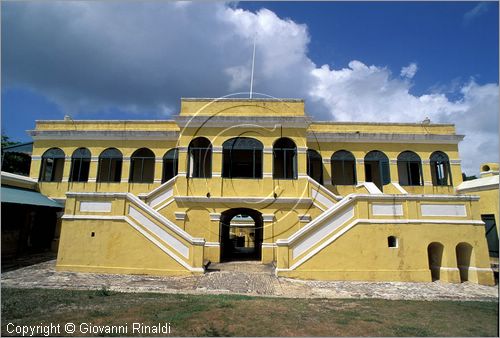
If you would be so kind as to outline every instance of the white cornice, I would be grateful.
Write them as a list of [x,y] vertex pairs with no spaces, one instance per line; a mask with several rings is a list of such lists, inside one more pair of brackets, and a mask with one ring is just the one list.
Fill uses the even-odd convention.
[[308,132],[307,139],[308,142],[352,142],[357,143],[361,142],[386,143],[402,143],[400,142],[417,143],[457,144],[464,139],[464,135],[452,135],[430,134],[407,134],[385,133],[359,133],[351,132],[347,133],[331,132]]
[[179,131],[139,131],[125,130],[121,131],[113,130],[39,130],[28,130],[27,133],[35,140],[116,140],[160,140],[177,141],[179,137]]

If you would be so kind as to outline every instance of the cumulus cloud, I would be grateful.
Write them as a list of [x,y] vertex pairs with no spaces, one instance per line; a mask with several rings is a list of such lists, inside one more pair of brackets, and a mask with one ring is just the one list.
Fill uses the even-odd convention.
[[390,72],[386,67],[368,66],[359,61],[351,61],[348,68],[334,70],[325,65],[313,70],[313,74],[317,79],[316,84],[309,93],[311,98],[322,102],[332,116],[339,120],[359,121],[419,122],[429,116],[432,122],[456,124],[457,132],[467,136],[460,146],[460,150],[463,156],[463,169],[468,173],[477,173],[480,162],[498,161],[498,113],[499,109],[498,90],[498,84],[491,84],[479,85],[472,79],[460,88],[461,98],[455,101],[448,99],[444,93],[434,93],[418,96],[410,93],[411,83],[403,79],[392,77]]
[[400,74],[401,77],[406,77],[404,78],[412,79],[415,75],[418,69],[417,65],[416,63],[412,63],[407,66],[402,68]]
[[352,60],[346,68],[332,69],[327,65],[316,65],[308,55],[308,45],[311,39],[306,25],[281,18],[268,9],[252,12],[222,3],[164,2],[121,3],[113,2],[2,2],[2,82],[5,87],[25,87],[44,95],[75,117],[92,115],[105,118],[104,112],[118,110],[125,114],[142,114],[145,118],[171,115],[177,112],[180,97],[217,97],[249,90],[252,52],[254,37],[256,42],[254,90],[277,97],[298,97],[306,99],[308,113],[318,119],[356,121],[418,122],[429,116],[432,121],[456,123],[459,132],[468,135],[461,147],[465,171],[475,173],[480,162],[498,160],[498,142],[496,134],[498,123],[498,84],[478,84],[473,79],[459,86],[460,99],[451,100],[439,90],[418,96],[409,92],[418,67],[414,62],[402,68],[399,76],[393,76],[388,67]]

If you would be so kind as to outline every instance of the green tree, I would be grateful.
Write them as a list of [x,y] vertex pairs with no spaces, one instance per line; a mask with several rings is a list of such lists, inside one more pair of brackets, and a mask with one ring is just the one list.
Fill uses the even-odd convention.
[[2,150],[5,146],[6,147],[18,144],[21,142],[10,141],[10,137],[2,133],[1,138],[1,144]]
[[4,148],[15,145],[19,144],[22,142],[11,141],[10,137],[2,133],[1,138],[1,146],[2,150],[1,163],[1,170],[12,173],[23,175],[29,175],[31,160],[30,155],[24,153],[12,152],[4,152]]

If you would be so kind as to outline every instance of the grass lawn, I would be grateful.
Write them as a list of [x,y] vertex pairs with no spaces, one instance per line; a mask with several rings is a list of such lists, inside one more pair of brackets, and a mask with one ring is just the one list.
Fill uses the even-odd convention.
[[[117,293],[104,290],[94,291],[82,291],[35,289],[19,289],[3,288],[1,297],[2,315],[1,332],[3,336],[15,335],[7,332],[7,324],[20,325],[61,324],[61,335],[68,335],[63,328],[67,322],[76,323],[76,331],[74,335],[109,336],[114,334],[98,333],[86,333],[78,331],[81,323],[91,323],[99,328],[105,325],[121,325],[128,328],[128,332],[113,335],[141,335],[132,332],[132,323],[139,322],[149,325],[170,323],[171,336],[456,336],[498,336],[498,302],[416,301],[309,299],[266,298],[231,295],[181,295],[142,293]],[[154,336],[154,333],[145,333],[144,336]]]

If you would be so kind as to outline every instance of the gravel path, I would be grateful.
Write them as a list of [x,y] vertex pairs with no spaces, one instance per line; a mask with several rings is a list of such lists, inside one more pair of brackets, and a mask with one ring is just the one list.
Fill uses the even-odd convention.
[[55,271],[55,259],[16,270],[2,273],[2,287],[68,289],[100,289],[104,287],[112,291],[134,292],[186,293],[191,294],[223,293],[298,298],[351,298],[355,299],[366,298],[417,300],[465,300],[498,301],[498,286],[486,286],[469,283],[454,284],[437,282],[429,283],[387,282],[318,281],[309,281],[278,277],[274,276],[272,266],[253,262],[246,262],[215,264],[203,275],[180,277],[164,277],[140,275],[127,275],[63,272]]

